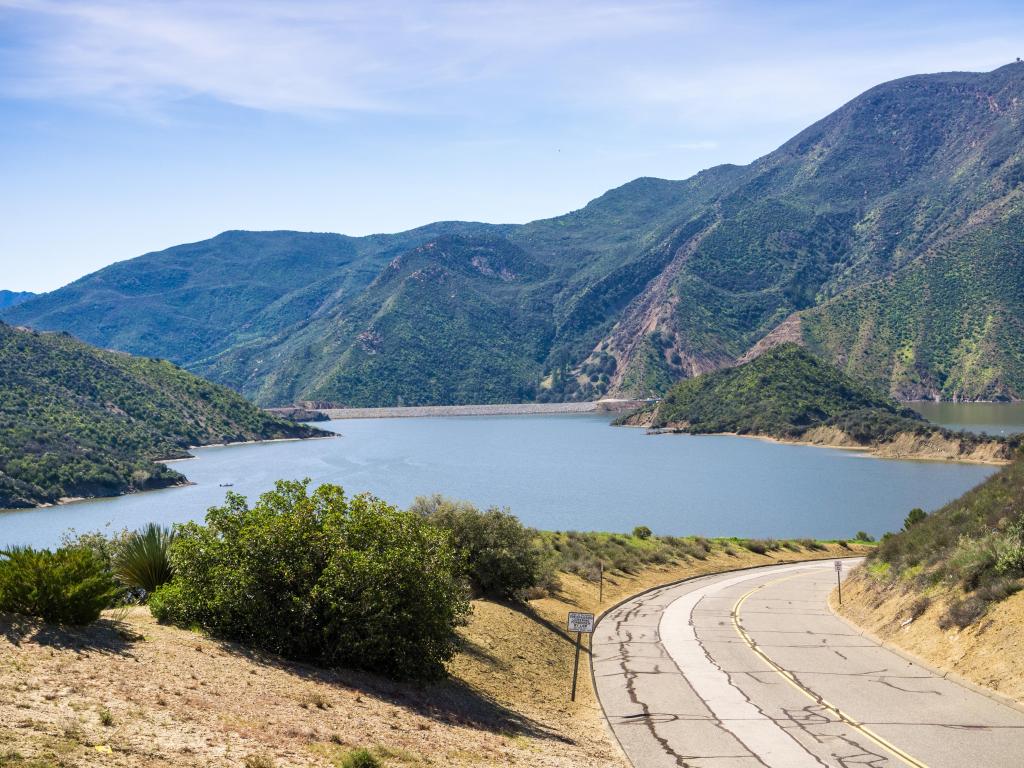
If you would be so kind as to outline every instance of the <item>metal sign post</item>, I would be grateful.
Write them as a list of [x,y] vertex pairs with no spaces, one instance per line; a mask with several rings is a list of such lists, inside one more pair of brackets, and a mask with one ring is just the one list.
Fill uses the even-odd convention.
[[592,634],[594,629],[594,614],[581,612],[569,612],[567,621],[568,631],[576,633],[574,665],[571,692],[571,701],[575,701],[578,675],[578,668],[581,645],[581,637],[583,633]]
[[838,595],[838,599],[839,605],[842,605],[841,575],[842,572],[843,562],[840,560],[836,560],[834,563],[837,576]]
[[599,561],[599,605],[603,603],[603,561]]

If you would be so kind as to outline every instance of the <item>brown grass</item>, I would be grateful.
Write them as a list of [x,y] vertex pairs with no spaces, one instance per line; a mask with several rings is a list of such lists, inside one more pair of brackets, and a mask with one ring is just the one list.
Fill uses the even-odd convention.
[[157,624],[144,608],[110,615],[88,629],[71,631],[0,617],[0,766],[41,768],[45,766],[338,766],[352,748],[368,747],[388,766],[585,766],[622,768],[626,764],[606,729],[590,683],[588,661],[582,658],[577,702],[568,702],[573,645],[563,626],[569,609],[599,610],[648,587],[702,573],[789,560],[856,554],[852,551],[831,544],[826,552],[777,552],[761,556],[743,549],[730,556],[717,549],[708,559],[650,568],[634,575],[607,573],[603,605],[597,605],[597,586],[565,573],[559,593],[522,605],[475,601],[472,622],[462,631],[466,648],[453,662],[450,682],[426,687],[392,683],[364,673],[326,671],[256,653],[188,631]]
[[932,666],[947,671],[1024,704],[1024,656],[1021,652],[1021,629],[1024,625],[1024,591],[992,605],[980,619],[964,629],[941,629],[940,622],[951,602],[963,595],[944,587],[926,595],[908,585],[884,585],[869,576],[864,569],[858,569],[843,586],[843,605],[839,609],[832,595],[832,607],[849,620],[877,637],[913,654]]

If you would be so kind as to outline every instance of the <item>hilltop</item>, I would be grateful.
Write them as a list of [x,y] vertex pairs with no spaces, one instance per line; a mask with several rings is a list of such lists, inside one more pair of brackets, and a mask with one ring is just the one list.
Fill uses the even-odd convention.
[[794,340],[895,399],[1018,399],[1024,396],[1024,133],[1024,64],[1013,63],[988,73],[947,73],[907,77],[873,87],[749,166],[719,165],[684,181],[638,178],[563,216],[516,226],[447,221],[392,235],[360,237],[294,232],[234,232],[121,262],[2,313],[11,322],[71,333],[95,345],[166,358],[270,406],[308,400],[356,406],[380,406],[575,400],[664,394],[677,381],[743,361],[751,351]]
[[24,302],[36,296],[36,294],[29,292],[18,292],[7,290],[0,290],[0,309],[11,307]]
[[225,387],[207,382],[165,361],[95,349],[64,334],[42,333],[0,325],[0,493],[0,507],[25,507],[57,502],[68,497],[108,496],[184,483],[183,476],[155,460],[187,457],[189,446],[250,440],[307,437],[322,433],[309,427],[270,416]]
[[686,380],[673,387],[661,402],[622,421],[663,430],[694,434],[727,433],[767,437],[841,447],[869,449],[881,456],[908,458],[941,458],[993,462],[1009,460],[1018,441],[964,433],[955,433],[927,422],[916,412],[902,406],[865,383],[856,380],[794,343],[785,343],[771,348],[749,362]]

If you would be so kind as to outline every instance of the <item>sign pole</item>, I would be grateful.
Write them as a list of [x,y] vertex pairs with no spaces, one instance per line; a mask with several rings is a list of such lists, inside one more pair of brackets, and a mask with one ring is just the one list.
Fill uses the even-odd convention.
[[603,603],[603,561],[599,561],[599,605]]
[[[581,647],[581,639],[583,632],[591,635],[594,631],[595,617],[593,613],[578,612],[570,611],[568,615],[567,624],[568,632],[576,634],[575,645],[575,653],[571,692],[571,701],[575,701],[578,677],[578,670]],[[592,649],[592,638],[590,646]]]
[[837,576],[838,598],[839,605],[842,605],[842,588],[841,581],[842,561],[837,560],[835,563],[835,567]]
[[576,635],[574,668],[572,682],[571,701],[575,701],[576,691],[577,686],[578,668],[581,644],[581,632],[577,632]]

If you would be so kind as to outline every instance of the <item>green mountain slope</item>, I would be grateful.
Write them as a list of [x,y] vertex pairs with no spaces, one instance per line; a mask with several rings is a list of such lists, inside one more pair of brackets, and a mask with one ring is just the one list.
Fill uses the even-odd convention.
[[[640,178],[567,215],[519,226],[445,222],[394,235],[355,238],[326,234],[235,232],[113,265],[66,287],[2,312],[9,321],[70,332],[92,343],[172,360],[269,405],[310,398],[354,405],[415,404],[662,394],[676,381],[731,364],[780,340],[798,341],[897,397],[1020,397],[1024,389],[1024,338],[1018,332],[1024,272],[1018,268],[1024,152],[1024,63],[989,72],[912,76],[874,87],[751,165],[714,167],[682,182]],[[472,266],[477,257],[532,265],[504,280]]]
[[944,398],[962,400],[1022,398],[1024,394],[1024,285],[1024,200],[1018,194],[1005,204],[983,212],[989,219],[929,249],[926,255],[907,265],[890,280],[882,280],[848,292],[805,313],[801,318],[805,342],[812,348],[838,362],[846,371],[871,380],[900,399]]
[[653,425],[659,427],[675,424],[692,433],[730,432],[795,438],[808,429],[853,411],[871,409],[890,416],[920,421],[921,417],[842,373],[828,363],[793,343],[777,346],[748,363],[702,375],[682,382],[673,387],[654,411]]
[[65,497],[106,496],[182,483],[183,477],[154,459],[186,457],[188,446],[245,440],[312,436],[319,431],[270,416],[225,387],[212,384],[163,361],[95,349],[63,334],[44,334],[0,325],[0,483],[0,508],[53,503]]
[[627,419],[627,423],[644,423],[652,427],[695,434],[736,433],[851,447],[874,448],[883,455],[913,455],[993,461],[1008,460],[1019,440],[1006,440],[953,432],[931,424],[914,411],[903,407],[864,383],[854,379],[792,342],[775,346],[750,362],[695,377],[675,385],[661,402],[647,412]]
[[11,307],[24,302],[34,297],[35,294],[28,292],[17,292],[6,290],[0,290],[0,309]]

